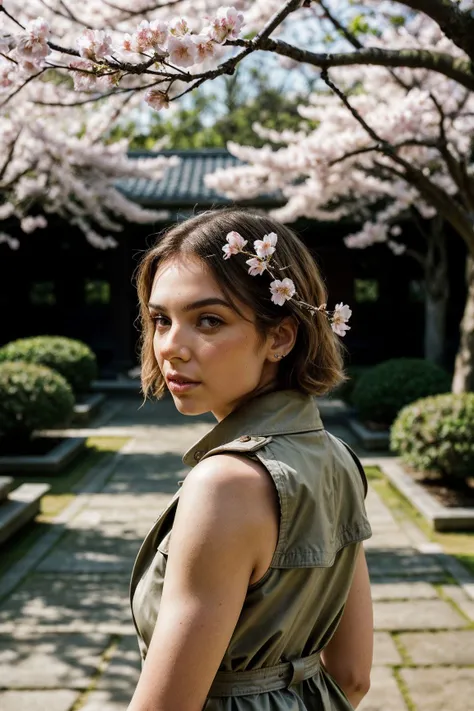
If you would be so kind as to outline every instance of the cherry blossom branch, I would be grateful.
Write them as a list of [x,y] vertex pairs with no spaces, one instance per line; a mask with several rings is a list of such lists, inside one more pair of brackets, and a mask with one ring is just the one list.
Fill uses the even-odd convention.
[[[260,43],[259,49],[275,53],[293,59],[298,62],[305,63],[324,69],[343,66],[369,65],[391,67],[403,67],[419,69],[427,69],[444,75],[456,81],[470,90],[474,92],[474,74],[471,63],[467,60],[444,53],[423,49],[408,49],[390,50],[373,47],[353,52],[339,53],[315,53],[295,46],[280,40],[274,40],[269,38]],[[248,46],[250,40],[233,40],[228,43],[240,46]]]
[[0,169],[0,181],[2,180],[11,161],[13,157],[16,145],[19,137],[21,133],[21,129],[12,141],[9,148],[8,153],[3,164]]
[[107,0],[102,0],[104,5],[118,11],[126,14],[123,19],[130,19],[133,17],[142,16],[154,11],[175,6],[183,3],[183,0],[169,0],[166,2],[160,3],[156,3],[151,6],[147,8],[143,8],[139,10],[129,10],[123,7],[118,6],[112,3]]
[[0,108],[7,104],[13,97],[20,93],[23,88],[32,81],[34,80],[46,71],[46,69],[42,67],[37,73],[32,75],[25,79],[25,81],[10,94],[6,98],[3,102],[0,102]]
[[[348,28],[331,12],[323,0],[317,0],[318,3],[331,23],[346,39],[356,50],[362,50],[366,49],[362,42],[358,39],[354,33],[350,32]],[[389,73],[397,83],[408,91],[410,88],[408,84],[398,77],[397,73],[390,68],[388,68]]]
[[444,159],[450,174],[454,182],[458,187],[460,196],[467,210],[474,210],[474,204],[471,199],[471,193],[473,182],[467,171],[461,161],[457,160],[450,150],[445,128],[446,116],[442,106],[433,93],[430,93],[430,97],[439,115],[440,146],[439,150]]
[[470,12],[461,10],[456,4],[450,0],[398,0],[404,5],[415,11],[422,12],[436,22],[446,36],[454,42],[459,47],[474,61],[474,18]]
[[[340,99],[353,116],[375,142],[379,146],[378,150],[387,156],[404,169],[403,172],[393,171],[400,177],[415,186],[428,200],[431,204],[439,205],[438,211],[447,216],[465,240],[469,248],[474,252],[474,232],[472,228],[472,219],[469,215],[454,199],[427,177],[424,173],[397,154],[392,144],[381,138],[352,105],[346,96],[329,78],[326,70],[320,74],[323,80]],[[393,170],[389,165],[383,166],[389,170]]]
[[323,9],[324,14],[331,23],[335,29],[341,33],[352,46],[358,50],[364,49],[363,45],[355,35],[351,32],[348,29],[330,10],[326,4],[321,0],[316,0],[318,5]]
[[3,5],[4,4],[0,4],[0,12],[2,12],[13,22],[17,25],[23,30],[25,30],[25,27],[8,12]]
[[[379,152],[386,153],[385,148],[379,142],[370,146],[350,151],[333,160],[329,161],[328,165],[333,166],[358,155],[361,155],[373,152]],[[414,139],[409,139],[396,143],[386,144],[391,146],[394,151],[404,147],[412,146],[416,146],[434,148],[439,148],[439,142],[426,140]]]

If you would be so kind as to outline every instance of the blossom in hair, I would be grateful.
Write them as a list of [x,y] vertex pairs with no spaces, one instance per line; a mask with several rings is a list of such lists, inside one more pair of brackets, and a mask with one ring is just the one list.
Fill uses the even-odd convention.
[[296,292],[296,289],[293,281],[288,278],[281,280],[274,280],[270,285],[270,289],[272,294],[271,299],[273,303],[282,306],[285,302],[293,297]]
[[247,265],[249,265],[248,273],[252,276],[262,275],[267,269],[268,263],[266,260],[261,259],[257,257],[253,257],[245,261]]
[[237,231],[232,231],[227,234],[226,238],[227,244],[222,247],[224,254],[224,259],[229,259],[231,256],[242,252],[247,242]]
[[276,250],[277,237],[276,233],[273,232],[265,235],[264,236],[263,240],[258,240],[254,241],[254,246],[256,254],[259,258],[266,259],[270,257]]
[[345,305],[341,302],[335,306],[335,309],[331,321],[331,326],[333,331],[338,335],[343,337],[347,330],[351,330],[349,326],[347,326],[347,322],[351,316],[352,312],[348,305]]
[[[299,299],[296,290],[295,284],[290,278],[276,279],[271,262],[272,257],[276,250],[277,234],[273,232],[264,235],[263,239],[254,241],[255,254],[244,250],[247,242],[237,231],[227,233],[226,243],[222,248],[224,252],[224,259],[228,259],[235,254],[241,253],[250,258],[245,261],[248,266],[248,273],[252,276],[262,275],[267,270],[273,280],[270,284],[271,301],[277,305],[283,306],[287,300],[292,300],[300,307],[308,311],[315,316],[318,312],[322,313],[328,318],[333,332],[343,337],[350,328],[347,324],[352,312],[348,305],[341,303],[337,304],[333,312],[328,311],[326,303],[322,303],[318,306],[312,305]],[[288,267],[280,267],[281,271]]]

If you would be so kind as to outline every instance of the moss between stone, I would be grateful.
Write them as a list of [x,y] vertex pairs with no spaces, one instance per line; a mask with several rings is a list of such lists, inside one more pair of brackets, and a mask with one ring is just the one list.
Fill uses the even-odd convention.
[[441,545],[444,551],[456,557],[474,572],[474,532],[461,532],[445,533],[433,531],[430,525],[425,519],[397,489],[389,481],[378,467],[367,467],[366,469],[371,485],[390,509],[395,518],[401,523],[408,519],[416,524],[430,540]]

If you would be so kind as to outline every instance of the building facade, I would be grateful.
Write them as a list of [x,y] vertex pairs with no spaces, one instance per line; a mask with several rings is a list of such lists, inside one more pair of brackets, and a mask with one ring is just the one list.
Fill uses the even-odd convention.
[[[97,354],[102,378],[125,373],[138,363],[139,330],[137,320],[138,312],[134,275],[141,255],[167,227],[196,213],[231,203],[204,186],[204,177],[218,168],[234,165],[239,162],[222,148],[196,151],[163,151],[164,155],[179,155],[180,165],[168,168],[161,181],[129,178],[119,186],[128,196],[142,205],[165,211],[167,219],[149,226],[126,224],[123,232],[117,235],[118,248],[103,251],[92,247],[79,231],[59,219],[49,218],[49,227],[29,235],[20,235],[20,248],[14,251],[4,244],[0,244],[0,345],[17,338],[40,334],[69,336],[85,341]],[[340,301],[350,304],[353,311],[350,330],[345,338],[348,364],[372,364],[391,357],[406,356],[423,357],[423,273],[416,261],[407,256],[396,257],[382,244],[362,250],[347,249],[342,239],[356,227],[348,222],[322,223],[310,220],[299,220],[291,226],[312,251],[326,278],[329,295],[329,309]],[[447,336],[447,366],[452,363],[458,342],[458,328],[465,294],[463,282],[455,276],[461,274],[464,253],[461,241],[455,237],[449,239],[450,269],[452,273]],[[238,204],[250,209],[269,210],[283,203],[277,194]],[[407,223],[403,238],[409,241],[419,239],[413,227]]]

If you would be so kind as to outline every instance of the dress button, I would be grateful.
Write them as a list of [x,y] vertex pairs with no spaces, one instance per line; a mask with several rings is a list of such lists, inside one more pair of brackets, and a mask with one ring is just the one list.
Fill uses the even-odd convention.
[[200,460],[204,454],[204,451],[200,450],[198,450],[194,453],[194,457],[195,461],[200,461]]
[[252,438],[250,436],[246,435],[245,436],[241,436],[239,439],[240,442],[247,442],[251,440]]

